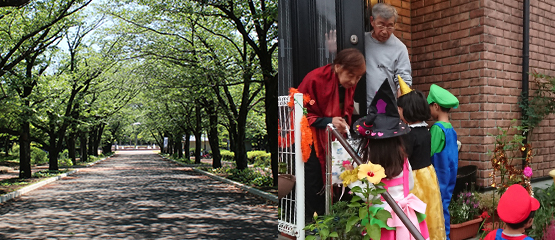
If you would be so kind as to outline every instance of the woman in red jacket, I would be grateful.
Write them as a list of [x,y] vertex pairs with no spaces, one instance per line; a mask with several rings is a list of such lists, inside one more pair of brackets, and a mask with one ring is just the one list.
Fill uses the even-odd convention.
[[365,58],[359,50],[352,48],[342,50],[338,53],[333,63],[316,69],[307,74],[299,86],[298,91],[304,94],[308,94],[315,103],[306,105],[307,111],[307,119],[312,129],[315,140],[315,145],[308,160],[305,164],[305,200],[306,198],[305,212],[307,216],[311,216],[316,212],[320,215],[324,214],[324,202],[323,185],[325,177],[325,166],[327,138],[326,127],[331,122],[340,133],[348,133],[354,106],[353,98],[355,89],[358,82],[365,73],[366,69]]

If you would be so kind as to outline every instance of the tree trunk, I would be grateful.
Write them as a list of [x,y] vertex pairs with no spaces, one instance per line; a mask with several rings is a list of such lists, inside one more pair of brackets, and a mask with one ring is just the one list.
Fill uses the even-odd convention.
[[10,156],[9,155],[9,152],[11,148],[10,142],[9,138],[10,140],[10,135],[7,135],[4,139],[5,156],[6,157]]
[[98,151],[102,137],[102,134],[104,130],[105,126],[105,124],[101,124],[97,127],[97,131],[96,136],[94,139],[93,146],[95,150],[93,155],[95,156],[99,156]]
[[194,132],[195,138],[195,164],[200,164],[201,162],[201,146],[202,142],[201,135],[202,132],[201,127],[202,129],[201,122],[201,108],[197,101],[197,106],[195,107],[196,119],[196,128]]
[[185,135],[186,140],[185,138],[185,144],[184,148],[185,152],[185,158],[188,160],[190,160],[191,155],[190,154],[190,135],[191,134],[187,133]]
[[[87,150],[88,155],[96,156],[98,155],[98,151],[94,146],[94,142],[96,138],[97,131],[96,128],[98,127],[94,126],[93,126],[89,133],[88,142],[88,152]],[[96,155],[95,153],[96,151]]]
[[237,137],[236,141],[237,141],[235,154],[235,158],[236,164],[238,169],[246,169],[247,167],[247,155],[245,145],[245,123],[240,123],[238,124],[237,133]]
[[80,158],[81,162],[87,162],[88,160],[87,142],[87,133],[85,132],[81,132],[80,135]]
[[58,151],[56,147],[57,143],[57,137],[55,132],[50,132],[49,135],[50,140],[49,141],[50,148],[49,155],[49,170],[54,171],[60,170],[59,169],[58,164]]
[[174,147],[174,142],[173,135],[167,135],[168,137],[168,153],[172,156],[173,156],[175,152]]
[[209,116],[210,124],[208,135],[209,141],[212,151],[212,167],[215,168],[220,168],[221,166],[221,156],[219,147],[218,128],[217,130],[218,122],[218,117],[217,113],[216,106],[213,102],[210,102],[206,108],[208,112]]
[[76,135],[75,133],[71,133],[67,138],[68,157],[70,158],[74,166],[75,165],[77,164],[76,160],[75,143],[75,139]]
[[[20,140],[20,167],[19,178],[31,178],[32,175],[30,161],[30,126],[29,122],[28,122],[24,120],[22,124],[21,125],[21,132],[19,142]],[[28,103],[28,101],[25,102]]]
[[278,131],[278,120],[279,116],[278,109],[278,105],[277,76],[265,76],[265,102],[266,120],[265,118],[267,132],[268,136],[267,149],[271,154],[271,163],[272,175],[274,183],[274,187],[278,185],[278,145],[277,141]]
[[181,134],[176,134],[176,136],[174,142],[174,148],[176,153],[178,153],[178,158],[183,158],[183,145],[181,140],[182,136]]

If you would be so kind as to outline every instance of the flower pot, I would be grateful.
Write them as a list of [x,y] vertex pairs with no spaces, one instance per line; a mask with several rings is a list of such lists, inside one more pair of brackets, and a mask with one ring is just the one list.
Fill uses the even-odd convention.
[[479,218],[472,220],[458,224],[451,224],[450,227],[450,232],[449,236],[451,240],[462,240],[474,237],[478,234],[477,233],[482,221],[482,218]]
[[284,197],[291,192],[295,184],[296,179],[294,175],[288,174],[279,174],[278,177],[278,198],[280,199]]

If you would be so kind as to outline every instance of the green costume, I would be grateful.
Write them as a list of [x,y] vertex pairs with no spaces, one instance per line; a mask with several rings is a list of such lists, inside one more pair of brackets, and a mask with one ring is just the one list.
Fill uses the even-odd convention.
[[[431,155],[429,156],[433,156],[436,152],[437,153],[441,152],[444,148],[445,144],[445,135],[443,131],[440,127],[436,125],[432,125],[430,129],[431,139]],[[451,124],[451,123],[440,121],[435,122],[439,124],[440,124],[445,128],[453,128]]]
[[[447,240],[449,240],[450,226],[450,215],[448,209],[452,196],[456,179],[458,163],[457,135],[450,123],[439,121],[434,124],[430,130],[431,135],[431,161],[437,173],[438,181],[440,189],[445,223],[445,228]],[[457,108],[459,104],[458,99],[448,91],[434,84],[432,84],[430,88],[430,92],[427,98],[428,104],[436,103],[443,108]]]

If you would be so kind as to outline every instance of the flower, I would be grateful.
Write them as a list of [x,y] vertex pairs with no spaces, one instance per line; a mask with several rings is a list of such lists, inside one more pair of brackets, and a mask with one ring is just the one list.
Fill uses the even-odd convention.
[[347,170],[340,174],[339,179],[340,177],[343,181],[344,186],[346,186],[353,182],[357,181],[358,179],[358,170],[356,169],[352,170]]
[[377,184],[382,180],[382,179],[386,177],[384,168],[380,165],[376,164],[368,163],[367,164],[363,164],[359,166],[358,175],[358,179],[363,180],[365,177],[370,183]]
[[487,211],[484,211],[480,216],[481,218],[486,219],[490,217]]
[[344,160],[343,162],[342,160],[342,166],[345,167],[347,166],[345,165],[349,165],[352,163],[348,160]]
[[533,173],[531,168],[528,166],[526,167],[525,167],[523,171],[523,175],[527,177],[528,178],[532,177]]
[[451,217],[451,224],[456,224],[461,223],[472,220],[480,216],[479,203],[477,196],[473,192],[465,190],[459,194],[458,194],[457,198],[452,201],[449,206],[449,210]]

